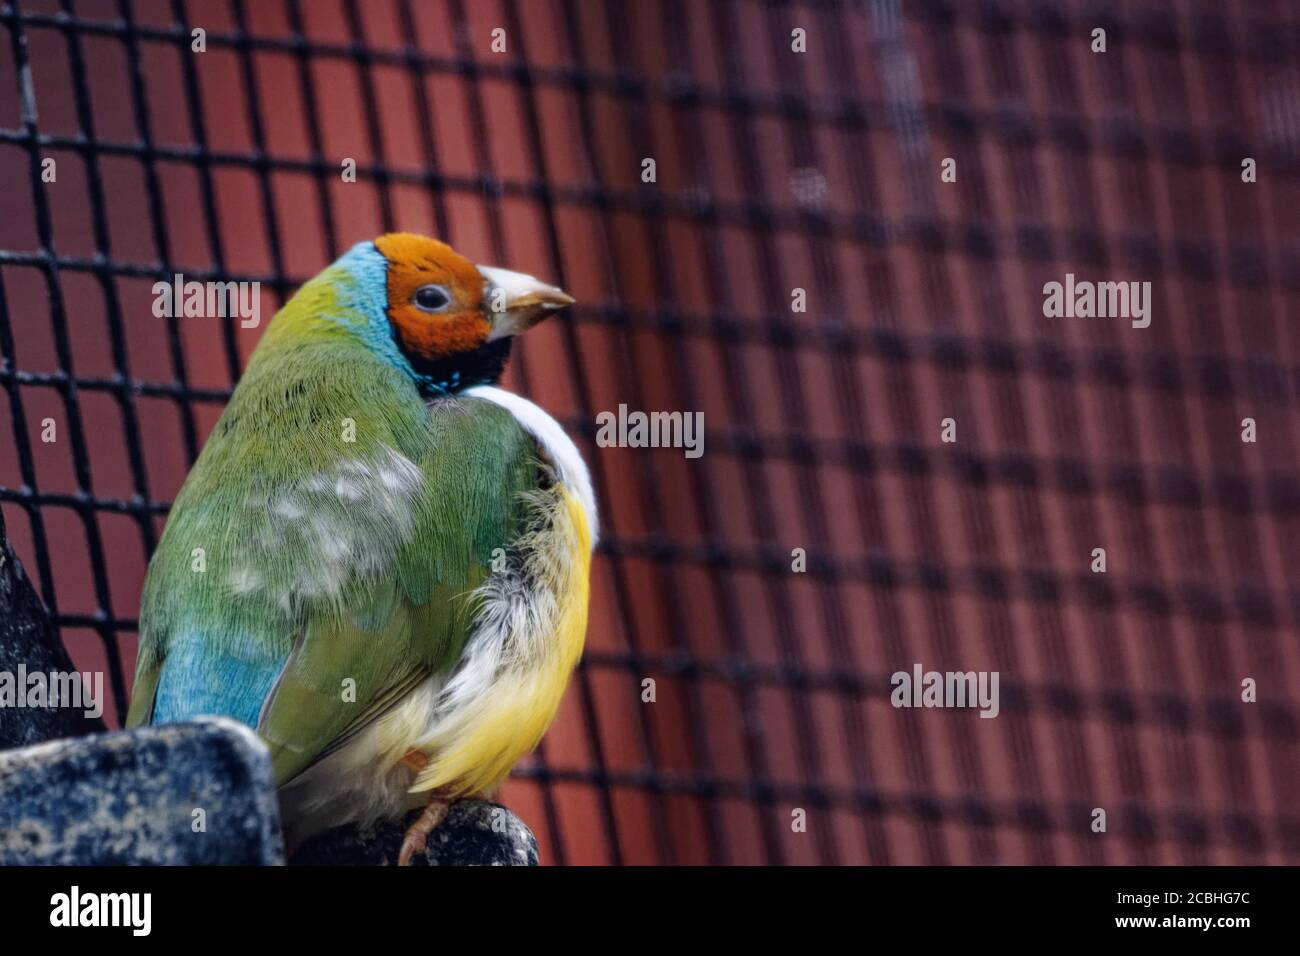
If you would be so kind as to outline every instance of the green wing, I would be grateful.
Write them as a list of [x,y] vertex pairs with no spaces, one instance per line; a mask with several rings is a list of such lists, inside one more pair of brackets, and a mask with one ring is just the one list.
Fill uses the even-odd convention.
[[341,614],[319,613],[310,618],[267,702],[258,730],[271,747],[277,782],[287,781],[381,715],[430,674],[450,669],[458,661],[477,611],[470,594],[488,574],[494,548],[508,549],[526,522],[526,492],[537,488],[538,464],[534,444],[508,412],[483,400],[469,399],[431,413],[432,449],[420,463],[424,481],[412,536],[400,552],[394,569],[380,576],[357,603]]

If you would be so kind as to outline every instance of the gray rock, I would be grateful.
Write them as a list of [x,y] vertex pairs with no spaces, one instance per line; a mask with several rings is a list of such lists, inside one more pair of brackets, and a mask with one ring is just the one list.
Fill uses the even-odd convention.
[[[72,673],[73,666],[41,601],[6,539],[3,516],[0,512],[0,671],[16,681],[22,669],[28,674]],[[105,730],[102,719],[85,717],[83,708],[57,707],[6,706],[0,701],[0,749],[25,746],[56,738],[80,735]]]
[[[425,850],[412,859],[413,866],[534,866],[538,864],[537,842],[529,829],[511,810],[497,804],[474,801],[459,801],[450,808],[447,816],[429,837]],[[412,812],[405,821],[386,822],[367,827],[345,826],[318,835],[305,842],[290,859],[290,865],[395,865],[406,828],[420,815],[418,810]]]
[[155,726],[53,742],[0,753],[0,864],[159,865],[282,864],[283,846],[269,756],[265,746],[246,726],[224,718],[205,718],[192,723]]

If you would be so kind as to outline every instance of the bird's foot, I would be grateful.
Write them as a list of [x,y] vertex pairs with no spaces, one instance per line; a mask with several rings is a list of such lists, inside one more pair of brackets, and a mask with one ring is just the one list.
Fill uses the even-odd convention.
[[413,856],[425,848],[429,836],[443,820],[448,812],[451,802],[435,798],[429,803],[421,814],[407,830],[399,852],[398,866],[409,866]]

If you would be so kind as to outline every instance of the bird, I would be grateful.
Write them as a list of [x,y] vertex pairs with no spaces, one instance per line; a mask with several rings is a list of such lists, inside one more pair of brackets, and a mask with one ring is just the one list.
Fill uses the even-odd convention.
[[176,497],[147,572],[141,597],[138,656],[126,726],[172,723],[218,714],[251,726],[270,751],[287,852],[331,827],[410,818],[396,861],[408,866],[457,799],[491,799],[517,762],[535,748],[553,720],[586,638],[591,557],[600,529],[590,474],[575,444],[552,415],[499,384],[515,337],[575,301],[561,289],[520,272],[476,264],[441,241],[412,233],[391,233],[357,244],[300,289],[269,322],[242,376]]

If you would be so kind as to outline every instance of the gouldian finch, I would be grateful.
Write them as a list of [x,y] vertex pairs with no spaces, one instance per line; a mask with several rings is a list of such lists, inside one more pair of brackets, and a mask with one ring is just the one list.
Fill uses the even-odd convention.
[[288,847],[333,825],[400,817],[423,806],[400,848],[399,863],[408,864],[455,799],[490,796],[548,729],[581,651],[586,627],[590,557],[599,526],[589,474],[575,446],[555,420],[535,404],[498,386],[514,336],[574,301],[560,289],[518,272],[476,265],[440,241],[412,234],[390,234],[357,245],[300,289],[269,324],[226,408],[177,496],[145,580],[140,617],[140,645],[128,726],[223,714],[253,727],[270,749]]

